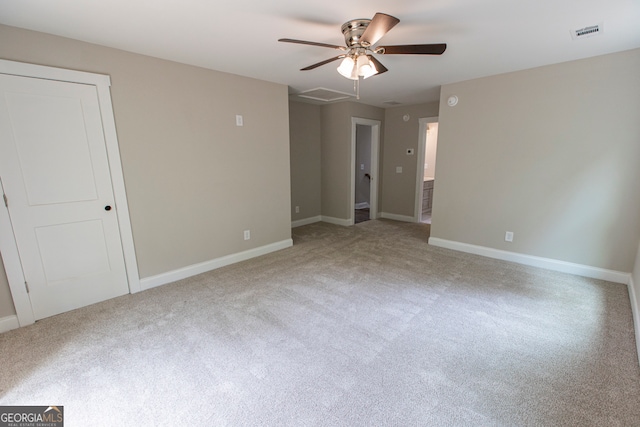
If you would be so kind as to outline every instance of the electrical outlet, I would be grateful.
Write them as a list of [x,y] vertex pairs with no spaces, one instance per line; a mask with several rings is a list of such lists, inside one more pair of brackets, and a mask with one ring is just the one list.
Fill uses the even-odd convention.
[[397,166],[396,169],[396,173],[402,173],[403,171],[403,170],[402,166]]
[[250,230],[244,230],[244,240],[250,240]]
[[295,206],[295,213],[300,213],[300,208],[299,206]]
[[505,241],[508,242],[513,242],[514,237],[514,233],[510,231],[506,231],[505,236]]
[[236,115],[236,126],[243,126],[243,116],[241,115]]

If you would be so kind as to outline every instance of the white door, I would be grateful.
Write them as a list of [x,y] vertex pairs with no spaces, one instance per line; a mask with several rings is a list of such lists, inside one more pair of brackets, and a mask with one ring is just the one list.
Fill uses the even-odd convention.
[[129,291],[120,236],[96,86],[0,74],[0,177],[7,202],[9,215],[35,319],[39,319],[125,294]]

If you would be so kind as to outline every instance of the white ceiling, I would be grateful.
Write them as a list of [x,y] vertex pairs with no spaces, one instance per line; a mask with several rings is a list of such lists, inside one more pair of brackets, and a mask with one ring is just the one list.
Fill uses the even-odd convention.
[[[339,0],[0,0],[0,23],[30,29],[189,64],[288,85],[291,94],[320,87],[353,93],[353,82],[339,75],[336,70],[339,61],[308,71],[298,71],[304,67],[335,56],[340,52],[326,48],[276,42],[280,38],[292,38],[341,45],[345,43],[339,27],[350,19],[373,17],[376,12],[385,12],[401,20],[377,45],[447,43],[448,49],[442,56],[378,55],[378,59],[388,68],[388,72],[363,81],[360,88],[361,102],[383,107],[385,101],[413,104],[438,100],[440,85],[475,78],[583,58],[640,47],[640,0],[405,0],[391,1],[373,0],[348,2]],[[605,29],[600,35],[573,41],[569,31],[601,23]]]

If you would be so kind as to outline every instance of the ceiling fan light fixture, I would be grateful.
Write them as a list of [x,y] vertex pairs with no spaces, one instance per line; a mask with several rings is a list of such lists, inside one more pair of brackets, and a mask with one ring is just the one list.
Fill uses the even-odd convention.
[[367,56],[368,66],[368,71],[362,74],[364,79],[370,77],[379,73],[373,61],[371,61]]
[[373,64],[365,54],[362,54],[358,57],[357,62],[358,76],[362,76],[363,78],[367,78],[373,75],[377,72]]
[[373,76],[379,72],[375,66],[374,62],[365,54],[361,54],[356,57],[351,56],[345,57],[340,65],[337,69],[340,74],[345,77],[352,80],[357,80],[361,77],[366,78]]
[[[343,60],[341,64],[336,70],[343,76],[349,79],[354,79],[352,80],[358,79],[357,73],[356,62],[351,57],[347,56]],[[354,77],[355,74],[355,79]]]

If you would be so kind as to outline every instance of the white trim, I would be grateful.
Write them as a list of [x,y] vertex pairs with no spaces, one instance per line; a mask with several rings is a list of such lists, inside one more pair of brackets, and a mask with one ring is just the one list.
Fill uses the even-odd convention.
[[109,87],[111,84],[109,75],[98,74],[73,70],[45,66],[7,60],[0,59],[0,73],[5,74],[26,77],[39,78],[48,80],[52,80],[75,83],[79,83],[99,86],[103,85]]
[[410,216],[394,214],[392,213],[388,213],[382,212],[380,216],[383,218],[388,219],[405,222],[416,222],[415,218]]
[[[110,94],[110,77],[105,75],[58,68],[4,60],[0,60],[0,73],[11,75],[92,85],[96,86],[104,132],[105,142],[112,182],[124,258],[130,292],[134,293],[140,291],[140,282],[130,221],[122,168]],[[16,245],[8,213],[5,209],[0,209],[0,248],[16,311],[16,315],[20,326],[24,326],[35,322],[30,300],[24,285],[24,278]]]
[[428,241],[429,246],[430,245],[488,257],[551,270],[619,283],[626,284],[630,282],[631,273],[610,270],[552,259],[506,251],[480,246],[437,238],[431,236]]
[[20,326],[18,319],[16,315],[12,315],[10,316],[5,316],[7,317],[0,318],[0,333],[8,332],[8,331],[19,328]]
[[638,305],[638,296],[635,292],[635,283],[632,274],[629,279],[628,289],[630,300],[633,319],[634,328],[638,359],[640,364],[640,308]]
[[200,274],[209,271],[229,265],[290,247],[294,244],[291,238],[282,241],[274,243],[207,261],[164,273],[157,275],[141,279],[140,284],[141,290],[146,290]]
[[130,293],[135,293],[141,291],[140,282],[130,218],[120,154],[109,87],[98,85],[97,89],[103,123],[105,141],[107,153],[115,203],[116,207],[115,212],[118,218],[118,222],[128,282]]
[[416,191],[414,199],[415,200],[414,211],[414,218],[413,222],[420,222],[422,214],[423,191],[424,179],[424,167],[426,151],[427,133],[427,128],[429,123],[437,123],[439,119],[439,115],[434,117],[419,118],[419,137],[416,164]]
[[324,222],[336,225],[345,226],[350,226],[354,225],[354,223],[353,218],[349,219],[344,219],[326,216],[322,215],[324,216],[321,216],[321,221]]
[[360,203],[356,203],[354,206],[355,209],[363,209],[370,208],[370,204],[367,202],[358,202]]
[[294,228],[314,223],[322,221],[322,217],[320,215],[312,217],[311,217],[293,221],[292,220],[291,227]]
[[378,218],[378,205],[379,157],[380,135],[381,121],[355,117],[351,117],[351,141],[350,164],[350,199],[349,203],[350,221],[349,226],[355,223],[354,213],[355,209],[355,189],[356,129],[357,125],[371,126],[371,141],[370,196],[370,219],[374,219]]
[[[26,326],[35,322],[35,318],[29,297],[25,287],[25,280],[12,226],[7,208],[0,208],[0,251],[2,258],[18,322],[20,326]],[[3,185],[0,179],[0,188]],[[3,188],[1,193],[5,194]]]

